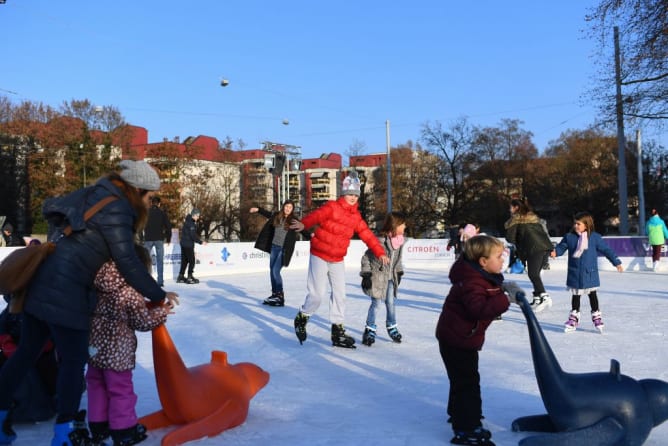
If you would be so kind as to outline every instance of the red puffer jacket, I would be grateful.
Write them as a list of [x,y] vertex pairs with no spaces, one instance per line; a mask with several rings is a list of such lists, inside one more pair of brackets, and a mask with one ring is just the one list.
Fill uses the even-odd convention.
[[484,343],[485,331],[494,319],[506,311],[509,307],[509,301],[501,286],[503,279],[502,274],[489,274],[472,263],[461,257],[452,266],[449,276],[452,286],[443,306],[436,330],[436,336],[439,341],[458,348],[480,350]]
[[318,225],[310,243],[310,253],[328,262],[341,262],[346,254],[353,234],[356,233],[372,251],[377,258],[386,255],[383,248],[360,215],[357,203],[353,205],[348,204],[343,196],[337,200],[328,202],[302,219],[305,229]]

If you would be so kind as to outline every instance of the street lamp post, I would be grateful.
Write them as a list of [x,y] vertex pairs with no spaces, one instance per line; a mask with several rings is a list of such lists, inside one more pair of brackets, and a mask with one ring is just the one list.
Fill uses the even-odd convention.
[[388,214],[392,212],[392,200],[391,177],[391,159],[390,136],[390,121],[386,119],[386,140],[387,160],[386,164],[387,170],[387,212]]

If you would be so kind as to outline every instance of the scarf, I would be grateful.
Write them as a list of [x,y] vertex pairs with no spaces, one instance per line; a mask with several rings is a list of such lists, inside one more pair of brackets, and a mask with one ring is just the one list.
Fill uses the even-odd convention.
[[404,236],[402,235],[398,235],[391,237],[390,240],[392,248],[396,250],[400,247],[401,247],[404,242]]
[[574,258],[580,258],[580,257],[584,251],[588,249],[588,233],[585,231],[579,234],[579,236],[578,243],[575,251],[573,255]]

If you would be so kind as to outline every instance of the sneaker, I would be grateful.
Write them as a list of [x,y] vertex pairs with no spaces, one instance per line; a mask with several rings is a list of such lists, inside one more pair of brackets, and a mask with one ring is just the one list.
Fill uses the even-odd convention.
[[332,324],[331,329],[331,335],[332,345],[338,347],[356,349],[354,338],[346,334],[343,324]]
[[362,342],[364,345],[371,346],[375,341],[376,330],[367,326],[364,331],[362,339]]
[[451,444],[477,446],[496,446],[491,440],[491,433],[489,430],[479,427],[471,431],[455,431],[455,436],[450,440]]
[[599,332],[603,332],[604,324],[601,317],[601,312],[599,311],[592,311],[591,315],[594,326]]
[[176,282],[179,283],[186,283],[186,278],[183,276],[178,276]]
[[191,284],[195,284],[200,283],[199,279],[198,279],[193,276],[189,276],[187,280],[186,279],[186,283]]
[[284,307],[284,296],[283,292],[275,292],[277,293],[272,293],[272,295],[264,300],[263,303],[265,305],[280,307]]
[[398,330],[397,326],[395,325],[391,327],[387,327],[388,334],[394,343],[401,343],[402,339],[402,336]]
[[565,326],[564,331],[568,333],[568,332],[572,332],[576,330],[579,323],[580,317],[580,312],[576,310],[572,310],[569,315],[569,319],[565,322]]
[[309,319],[309,315],[305,314],[300,311],[295,318],[294,322],[295,332],[298,339],[301,345],[307,339],[306,325]]
[[538,296],[534,296],[531,304],[530,305],[534,312],[535,313],[541,312],[541,311],[552,306],[552,300],[548,293],[542,293]]

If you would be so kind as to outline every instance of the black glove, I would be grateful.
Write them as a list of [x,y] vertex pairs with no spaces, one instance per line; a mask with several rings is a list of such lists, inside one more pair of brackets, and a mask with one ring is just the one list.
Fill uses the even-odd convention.
[[398,271],[397,274],[397,286],[401,283],[402,277],[404,273],[403,271]]
[[525,295],[525,291],[514,281],[504,281],[502,285],[502,289],[508,296],[510,303],[518,303],[518,295],[522,294]]
[[361,286],[364,291],[370,290],[372,287],[371,274],[369,273],[365,273],[363,274],[362,275],[362,281]]

